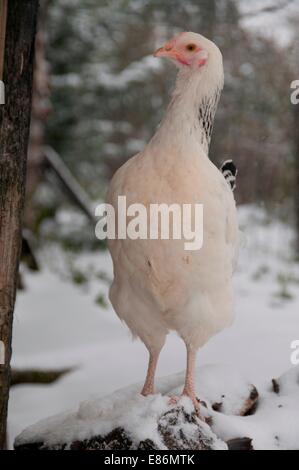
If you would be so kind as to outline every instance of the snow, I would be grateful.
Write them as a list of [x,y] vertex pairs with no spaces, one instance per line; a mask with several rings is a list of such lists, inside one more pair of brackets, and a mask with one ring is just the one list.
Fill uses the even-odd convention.
[[[215,336],[198,354],[199,397],[209,396],[211,401],[218,401],[220,393],[227,397],[223,402],[223,413],[216,413],[215,430],[229,439],[242,432],[245,437],[250,431],[257,446],[274,447],[273,429],[280,425],[281,434],[280,446],[293,448],[295,439],[299,440],[295,419],[299,422],[299,410],[294,391],[295,385],[289,384],[288,393],[281,390],[281,397],[270,392],[271,378],[279,376],[292,367],[290,359],[292,351],[291,343],[299,338],[299,267],[292,260],[291,244],[293,236],[292,230],[280,222],[270,222],[263,210],[250,207],[240,209],[241,227],[244,233],[245,245],[242,249],[239,266],[235,276],[236,296],[236,319],[232,327]],[[105,281],[105,277],[112,277],[112,269],[109,255],[105,252],[81,255],[75,262],[88,270],[96,269],[106,274],[100,279],[95,277],[88,286],[78,287],[52,271],[53,266],[58,264],[57,254],[49,250],[39,255],[45,270],[37,274],[27,273],[25,279],[27,290],[18,294],[14,326],[13,355],[13,367],[25,367],[58,368],[73,367],[73,371],[51,385],[19,385],[11,390],[9,409],[9,429],[10,443],[27,426],[49,416],[63,412],[67,409],[78,409],[78,402],[87,401],[87,405],[82,405],[81,412],[88,416],[89,400],[109,395],[116,390],[143,381],[148,354],[140,341],[133,342],[126,328],[115,315],[107,299],[109,282]],[[158,369],[158,377],[174,374],[185,369],[185,352],[183,342],[172,333],[162,352]],[[263,397],[255,418],[233,416],[251,383],[255,384]],[[162,394],[175,389],[182,383],[182,376],[175,375],[158,383]],[[99,294],[103,296],[109,308],[97,305],[94,300]],[[146,403],[149,410],[164,403],[162,397],[157,397],[157,403]],[[64,261],[60,252],[59,266],[63,266]],[[207,369],[207,364],[220,364]],[[283,404],[283,408],[277,408],[278,404]]]
[[155,72],[161,70],[161,64],[152,55],[148,55],[135,62],[133,62],[119,73],[111,73],[109,67],[102,64],[92,64],[89,70],[93,77],[95,71],[98,78],[98,83],[105,87],[105,88],[121,90],[126,88],[130,83],[135,82],[143,82],[148,76],[149,72]]
[[[104,436],[114,429],[120,427],[126,430],[134,442],[138,443],[143,440],[149,439],[158,444],[161,448],[165,447],[158,432],[157,423],[160,416],[177,405],[170,405],[168,396],[159,394],[144,397],[139,394],[139,384],[115,392],[107,397],[82,402],[77,410],[48,418],[26,429],[16,440],[16,444],[20,445],[30,442],[42,442],[47,446],[53,446],[64,443],[70,444],[74,441],[88,439],[99,435]],[[212,437],[215,442],[215,450],[227,449],[225,445],[215,437],[209,428],[205,423],[199,423],[207,436]],[[186,397],[182,397],[178,403],[188,413],[192,413],[194,409],[190,400]],[[182,429],[186,435],[192,434],[194,425],[188,422],[183,423],[179,421],[177,425],[178,429]],[[164,379],[164,390],[175,380],[183,381],[183,374]]]
[[[295,29],[291,27],[291,18],[297,17],[299,14],[299,7],[298,2],[281,2],[285,7],[280,8],[274,0],[265,0],[261,2],[258,0],[252,0],[249,2],[246,0],[242,0],[239,4],[241,15],[241,24],[247,29],[267,38],[273,39],[280,46],[289,46],[294,39]],[[263,12],[262,10],[271,6],[277,7],[277,11]]]
[[[278,382],[282,387],[278,395],[269,385],[261,393],[256,412],[249,416],[236,416],[248,395],[247,383],[237,373],[220,366],[207,366],[198,370],[196,388],[201,391],[201,398],[204,397],[207,409],[202,408],[204,416],[212,416],[212,432],[206,423],[200,423],[203,432],[214,441],[213,450],[225,450],[226,446],[223,442],[234,438],[247,437],[251,438],[254,449],[284,450],[299,449],[299,402],[298,398],[299,386],[299,367],[295,368],[282,376]],[[23,431],[16,441],[17,445],[39,442],[43,442],[45,446],[55,446],[61,444],[70,444],[75,441],[89,439],[95,436],[104,436],[114,429],[123,427],[136,445],[141,441],[149,439],[158,444],[160,449],[165,447],[158,432],[158,421],[162,414],[177,406],[169,404],[169,397],[176,393],[176,389],[172,389],[173,382],[179,382],[182,387],[184,377],[182,373],[162,379],[163,396],[159,393],[144,398],[138,392],[140,386],[136,385],[116,392],[106,397],[82,402],[77,410],[45,419]],[[212,407],[215,397],[215,389],[226,393],[220,396],[228,397],[228,402],[234,406],[225,405],[225,410],[219,412],[213,411]],[[179,420],[176,425],[178,437],[180,429],[185,435],[193,436],[195,424]],[[177,404],[190,414],[194,411],[190,398],[182,397]],[[247,393],[239,393],[245,386]],[[158,381],[158,392],[161,385]]]
[[[299,388],[299,367],[295,367],[283,375],[279,381],[290,385],[277,394],[270,387],[270,382],[261,394],[257,410],[253,415],[244,417],[234,416],[230,416],[220,413],[213,413],[213,431],[223,439],[228,440],[233,438],[242,436],[251,437],[254,449],[259,450],[299,450],[299,401],[298,396]],[[291,380],[294,376],[297,380]]]
[[[241,413],[245,402],[248,398],[252,389],[252,384],[239,374],[238,371],[228,366],[216,364],[211,364],[199,368],[197,372],[197,389],[200,395],[200,399],[206,402],[221,404],[221,412],[228,415]],[[181,393],[181,388],[183,381],[183,377],[181,377],[180,383],[180,387],[171,392],[177,394]],[[217,382],[217,386],[215,386],[215,382]]]

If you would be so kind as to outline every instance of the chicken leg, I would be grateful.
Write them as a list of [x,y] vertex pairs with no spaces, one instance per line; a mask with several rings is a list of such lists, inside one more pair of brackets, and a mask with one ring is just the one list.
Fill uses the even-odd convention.
[[[196,361],[196,357],[197,351],[193,349],[189,349],[187,345],[187,363],[185,381],[184,388],[182,392],[181,396],[188,396],[191,400],[194,405],[194,407],[199,418],[205,421],[205,420],[200,414],[200,403],[196,396],[194,381],[195,365]],[[169,402],[170,405],[176,405],[181,397],[171,396]]]
[[154,388],[154,382],[156,369],[160,352],[150,352],[150,354],[147,373],[145,381],[141,394],[145,396],[150,395],[155,393]]
[[192,349],[187,348],[187,364],[185,382],[184,388],[182,394],[188,396],[192,401],[194,405],[196,410],[199,411],[199,401],[196,396],[194,381],[194,377],[197,351]]

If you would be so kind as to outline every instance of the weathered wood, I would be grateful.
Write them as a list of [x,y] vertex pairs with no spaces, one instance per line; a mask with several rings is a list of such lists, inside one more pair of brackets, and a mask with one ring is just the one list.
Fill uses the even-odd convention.
[[0,449],[4,447],[5,440],[7,409],[9,390],[12,325],[15,300],[21,240],[21,223],[25,190],[25,183],[26,161],[30,121],[35,32],[38,6],[38,0],[28,0],[20,2],[19,0],[10,0],[7,4],[7,15],[4,58],[3,79],[6,89],[6,104],[0,107],[0,230],[0,339],[5,343],[5,364],[0,366]]
[[4,79],[3,78],[4,54],[5,38],[6,30],[7,10],[7,0],[0,0],[0,80]]

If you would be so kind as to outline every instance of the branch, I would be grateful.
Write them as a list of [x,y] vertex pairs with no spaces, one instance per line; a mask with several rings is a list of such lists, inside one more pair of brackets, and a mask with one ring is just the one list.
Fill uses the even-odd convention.
[[11,373],[11,386],[23,384],[50,384],[54,382],[66,374],[72,371],[74,369],[68,369],[52,370],[48,370],[30,369],[26,370],[13,369]]
[[273,4],[255,11],[249,12],[242,14],[242,19],[254,17],[260,14],[269,13],[274,13],[283,9],[289,6],[293,3],[294,3],[294,0],[285,0],[275,5]]
[[50,147],[44,147],[44,154],[46,158],[48,164],[58,177],[62,184],[64,188],[73,202],[82,210],[92,223],[95,221],[94,214],[92,208],[92,204],[88,196],[65,164],[61,157]]

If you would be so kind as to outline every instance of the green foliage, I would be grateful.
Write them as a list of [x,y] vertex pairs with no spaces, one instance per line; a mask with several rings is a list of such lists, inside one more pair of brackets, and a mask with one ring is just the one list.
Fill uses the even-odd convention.
[[108,307],[106,299],[104,295],[105,294],[99,293],[101,294],[98,294],[95,300],[96,304],[105,309]]
[[298,286],[299,282],[299,280],[298,276],[297,276],[292,273],[287,272],[280,272],[277,276],[278,290],[275,295],[279,299],[287,301],[287,300],[291,300],[295,297],[294,296],[290,289],[293,286]]

